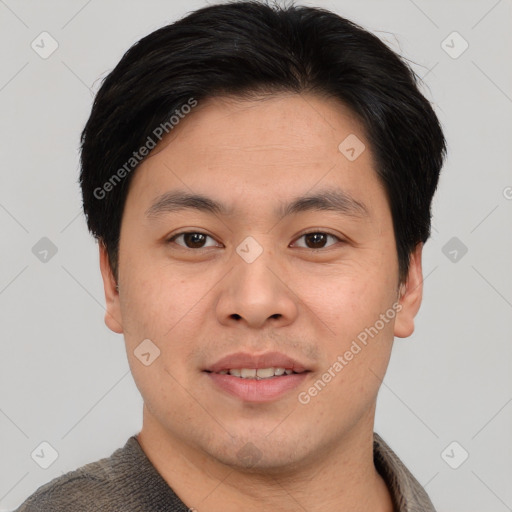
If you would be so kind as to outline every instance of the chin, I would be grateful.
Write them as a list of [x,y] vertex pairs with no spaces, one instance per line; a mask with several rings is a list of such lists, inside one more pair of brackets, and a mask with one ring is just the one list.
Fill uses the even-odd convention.
[[206,449],[210,456],[222,463],[237,470],[252,473],[282,474],[286,469],[291,470],[297,467],[302,466],[307,455],[308,447],[301,443],[300,437],[289,435],[284,439],[277,436],[273,438],[270,429],[263,433],[241,436],[221,444],[209,445]]

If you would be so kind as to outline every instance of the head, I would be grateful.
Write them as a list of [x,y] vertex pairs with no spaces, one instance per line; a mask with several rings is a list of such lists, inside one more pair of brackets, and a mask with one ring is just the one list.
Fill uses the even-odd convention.
[[[227,464],[243,465],[242,451],[250,441],[261,455],[256,465],[269,469],[320,457],[361,425],[371,428],[378,387],[387,367],[394,336],[410,336],[421,300],[421,250],[430,233],[431,205],[445,151],[445,140],[433,109],[419,91],[415,75],[406,63],[375,36],[340,16],[318,8],[269,6],[256,1],[209,6],[146,36],[130,48],[102,84],[82,136],[81,184],[88,227],[98,240],[107,307],[106,322],[111,329],[124,335],[131,369],[154,428]],[[257,356],[270,352],[282,352],[304,368],[294,387],[273,399],[242,398],[218,386],[218,360],[237,351]],[[142,341],[149,359],[143,364],[137,354]]]

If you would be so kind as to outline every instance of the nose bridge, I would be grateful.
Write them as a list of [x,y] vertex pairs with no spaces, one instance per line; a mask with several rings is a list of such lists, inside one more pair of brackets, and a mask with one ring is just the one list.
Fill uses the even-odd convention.
[[279,292],[280,286],[278,282],[279,270],[280,264],[277,260],[274,248],[271,247],[270,237],[266,237],[261,236],[247,236],[237,247],[233,256],[234,264],[234,277],[237,291],[244,293],[243,288],[247,288],[246,291],[256,295],[251,299],[256,301],[259,294],[269,297],[272,294]]
[[254,327],[260,327],[273,319],[285,323],[292,321],[298,312],[294,295],[285,284],[286,278],[283,274],[283,266],[270,242],[271,237],[264,237],[248,236],[236,247],[231,259],[232,265],[232,270],[228,275],[228,281],[222,289],[217,308],[217,313],[221,322],[237,320],[243,321]]
[[270,244],[271,237],[259,234],[257,235],[248,235],[236,246],[235,251],[239,258],[241,258],[246,264],[250,265],[259,260],[267,261],[271,257],[274,252]]

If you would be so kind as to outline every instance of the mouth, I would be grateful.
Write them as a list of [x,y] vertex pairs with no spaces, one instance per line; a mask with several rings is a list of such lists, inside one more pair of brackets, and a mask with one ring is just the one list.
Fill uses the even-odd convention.
[[254,379],[256,380],[269,379],[286,375],[305,373],[303,372],[293,371],[292,369],[280,367],[270,367],[266,368],[243,368],[222,370],[218,372],[212,372],[204,370],[210,373],[216,373],[220,375],[229,375],[243,379]]
[[274,352],[261,354],[236,353],[225,357],[203,370],[214,384],[214,389],[238,398],[245,402],[266,402],[279,399],[302,383],[311,369],[286,355],[279,353]]

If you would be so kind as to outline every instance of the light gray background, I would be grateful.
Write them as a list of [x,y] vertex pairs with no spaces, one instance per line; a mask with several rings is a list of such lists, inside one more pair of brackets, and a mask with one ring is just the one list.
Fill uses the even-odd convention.
[[[103,298],[96,246],[85,227],[78,184],[78,139],[101,79],[114,67],[126,49],[143,36],[207,2],[201,1],[30,1],[0,0],[0,137],[1,151],[0,224],[0,307],[2,338],[0,365],[0,511],[12,510],[39,486],[62,473],[110,454],[141,428],[141,400],[128,369],[122,336],[112,334],[103,324]],[[367,27],[410,60],[416,72],[425,79],[424,92],[434,104],[449,142],[449,154],[434,204],[433,236],[424,251],[425,299],[412,338],[396,341],[391,363],[379,397],[376,428],[426,488],[439,512],[499,512],[512,509],[512,346],[512,274],[510,267],[512,248],[512,137],[511,0],[440,1],[412,0],[375,1],[333,0],[303,4],[327,7]],[[58,459],[47,469],[42,469],[30,455],[45,440],[58,451]],[[60,44],[48,59],[42,59],[30,45],[45,30]],[[455,30],[470,44],[456,60],[446,53],[441,43]],[[46,264],[33,255],[32,246],[47,236],[59,250]],[[453,263],[453,247],[442,248],[455,236],[469,249]],[[461,461],[462,448],[470,456],[457,470],[449,467]],[[460,51],[462,40],[450,38],[445,43]],[[453,451],[442,452],[455,440],[458,444]]]

